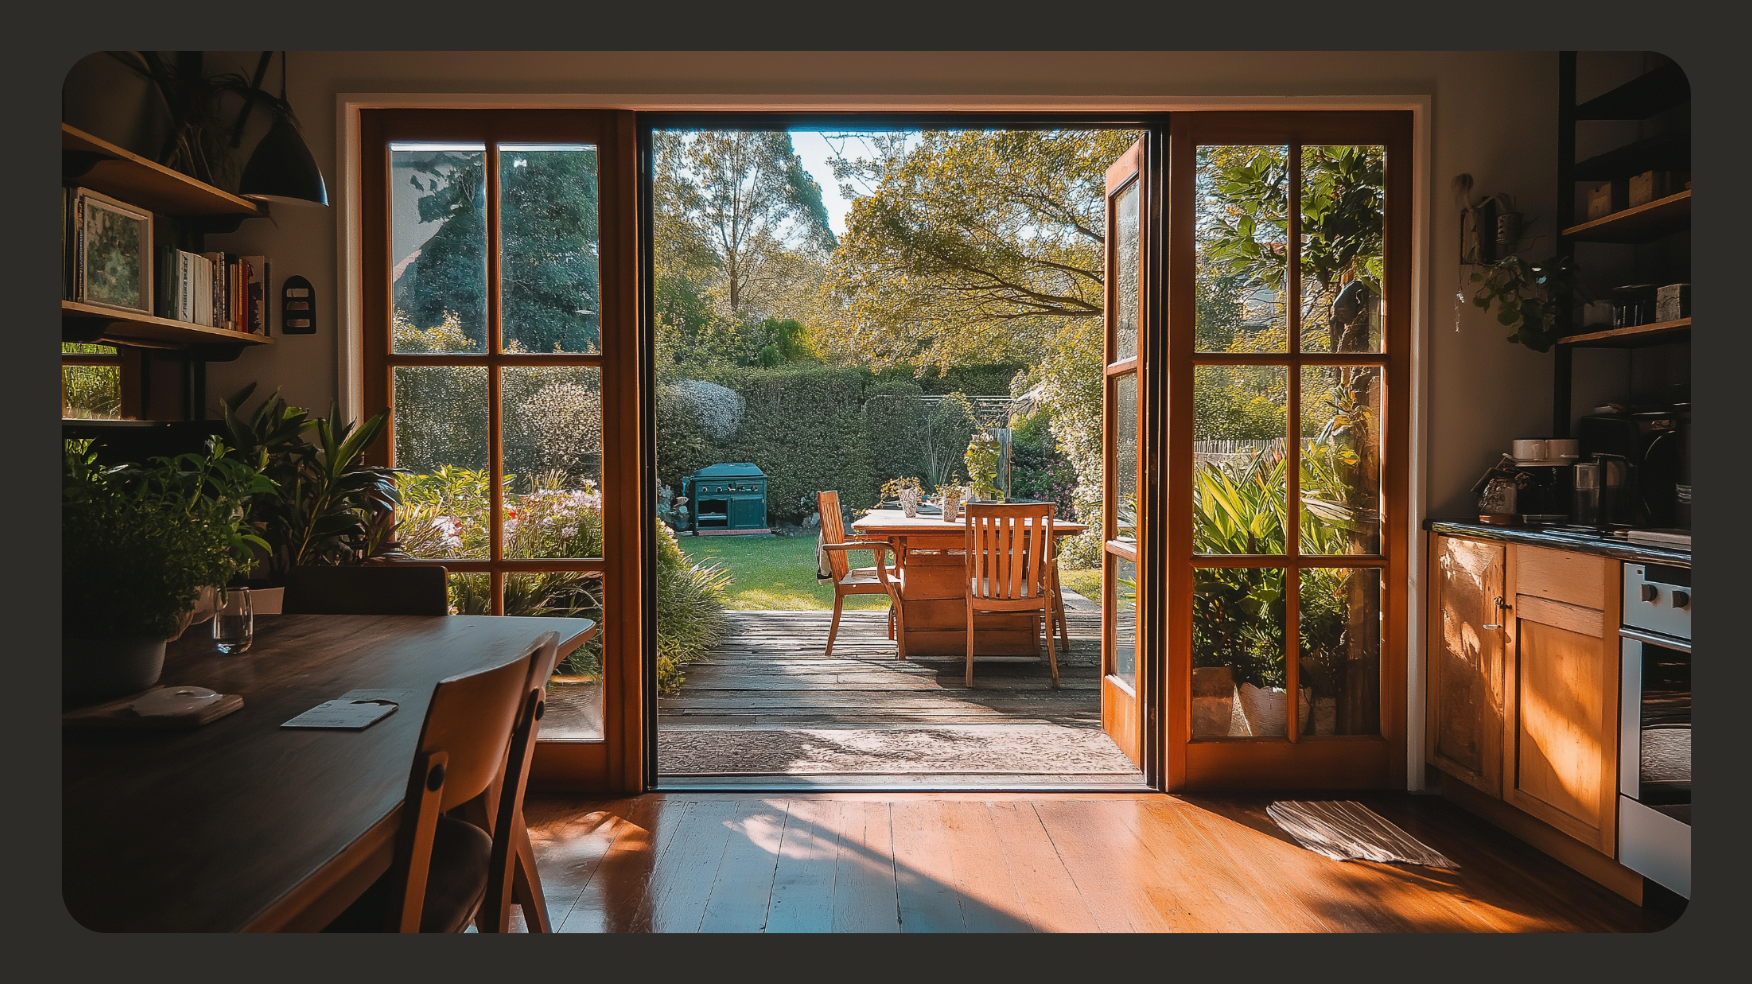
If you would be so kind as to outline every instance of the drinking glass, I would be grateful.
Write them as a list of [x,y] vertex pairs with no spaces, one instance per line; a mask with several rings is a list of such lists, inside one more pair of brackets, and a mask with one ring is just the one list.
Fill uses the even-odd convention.
[[244,587],[220,588],[217,611],[212,620],[213,639],[219,652],[226,654],[242,654],[250,648],[253,638],[253,614],[249,589]]

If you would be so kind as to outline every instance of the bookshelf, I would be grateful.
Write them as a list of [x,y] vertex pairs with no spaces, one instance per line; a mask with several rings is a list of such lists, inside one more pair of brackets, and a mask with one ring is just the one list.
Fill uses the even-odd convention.
[[[62,299],[62,342],[115,346],[116,356],[63,350],[63,367],[113,365],[120,387],[121,416],[140,421],[197,421],[204,415],[207,362],[235,360],[243,351],[275,346],[275,338]],[[201,252],[206,234],[235,231],[244,220],[269,217],[268,207],[161,165],[96,135],[62,123],[62,184],[82,186],[152,213],[163,230],[154,245],[173,242],[192,252]],[[76,423],[86,426],[114,421],[80,419]]]

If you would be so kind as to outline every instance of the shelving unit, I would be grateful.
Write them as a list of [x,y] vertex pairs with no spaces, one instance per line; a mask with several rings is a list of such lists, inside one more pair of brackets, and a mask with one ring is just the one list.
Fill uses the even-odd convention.
[[[1690,188],[1592,220],[1577,223],[1576,204],[1580,185],[1623,180],[1650,170],[1689,170],[1690,161],[1689,116],[1685,113],[1683,125],[1672,125],[1679,109],[1688,107],[1691,92],[1684,71],[1675,63],[1665,62],[1587,101],[1577,104],[1577,52],[1559,53],[1559,135],[1556,255],[1573,257],[1585,276],[1592,264],[1576,254],[1578,243],[1641,247],[1667,242],[1690,231],[1692,192]],[[1569,437],[1574,377],[1574,353],[1581,349],[1639,349],[1651,346],[1689,343],[1692,318],[1620,328],[1578,325],[1555,345],[1553,437]],[[1595,121],[1637,122],[1636,138],[1577,161],[1577,124]],[[1574,325],[1574,299],[1564,297],[1561,318]],[[1649,282],[1640,253],[1632,262],[1637,282]],[[1683,277],[1662,276],[1661,283],[1689,281],[1688,255],[1686,251]],[[1648,132],[1657,118],[1667,125],[1658,132]]]
[[[205,403],[206,363],[234,360],[245,350],[277,344],[272,338],[95,305],[62,300],[62,341],[118,346],[124,357],[115,362],[122,374],[123,412],[154,420],[197,420]],[[267,207],[171,169],[66,123],[62,127],[62,181],[89,188],[154,213],[161,223],[170,219],[180,243],[197,252],[206,234],[235,231],[244,220],[269,216]],[[69,357],[73,362],[90,364],[90,357]]]
[[276,344],[271,337],[249,334],[100,306],[62,300],[63,340],[71,342],[85,342],[165,348],[218,345],[251,346]]

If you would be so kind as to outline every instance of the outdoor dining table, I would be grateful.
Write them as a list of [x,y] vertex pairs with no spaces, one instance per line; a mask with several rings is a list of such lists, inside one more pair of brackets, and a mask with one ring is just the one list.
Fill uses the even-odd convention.
[[[851,524],[855,539],[882,539],[894,546],[900,567],[902,618],[907,656],[964,656],[966,649],[965,521],[945,522],[939,514],[908,517],[899,509],[873,509]],[[975,656],[1031,656],[1044,653],[1039,615],[1031,613],[995,613],[982,616],[975,638]],[[1085,532],[1089,527],[1079,523],[1054,520],[1053,533],[1055,541]]]
[[[178,730],[63,727],[63,900],[72,917],[96,931],[310,931],[322,928],[389,868],[417,738],[436,682],[514,656],[546,631],[558,630],[562,658],[594,636],[596,624],[586,619],[525,617],[257,615],[252,647],[242,655],[219,655],[205,626],[196,625],[168,647],[160,685],[196,685],[244,698],[242,708],[204,725]],[[283,722],[356,688],[403,691],[397,710],[361,731],[282,729]]]

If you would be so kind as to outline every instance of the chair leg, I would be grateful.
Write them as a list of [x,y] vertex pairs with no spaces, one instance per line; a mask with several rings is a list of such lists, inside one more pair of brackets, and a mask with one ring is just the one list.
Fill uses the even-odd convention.
[[1059,672],[1057,662],[1057,651],[1054,646],[1051,631],[1051,608],[1049,602],[1046,621],[1047,635],[1046,646],[1053,689],[1060,689]]
[[825,652],[825,656],[831,656],[834,642],[841,617],[843,600],[844,595],[836,591],[835,603]]
[[894,626],[893,637],[896,643],[897,658],[902,661],[906,660],[906,651],[904,629],[904,616],[900,600],[897,596],[891,593],[891,600],[890,617]]
[[1062,588],[1059,581],[1056,564],[1052,571],[1053,591],[1053,604],[1059,630],[1059,636],[1062,650],[1067,653],[1071,650],[1068,640],[1068,628],[1062,594]]
[[966,606],[967,619],[966,644],[966,659],[965,682],[966,687],[973,688],[974,631],[974,610],[970,599]]
[[519,812],[513,842],[516,852],[512,890],[512,898],[521,906],[527,931],[531,933],[552,933],[553,930],[531,844],[526,827]]

